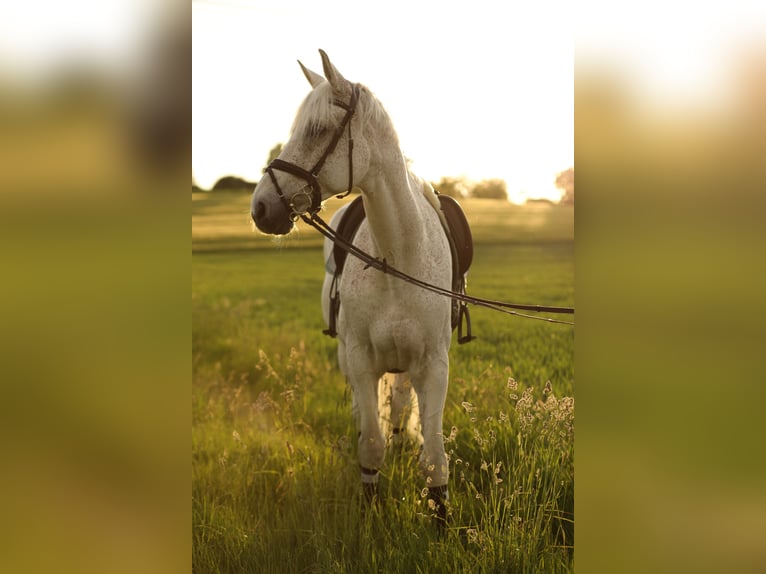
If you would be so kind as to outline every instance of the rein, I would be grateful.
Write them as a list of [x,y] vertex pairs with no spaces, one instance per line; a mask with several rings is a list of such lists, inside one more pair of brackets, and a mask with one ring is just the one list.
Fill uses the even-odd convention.
[[[352,254],[366,264],[365,269],[371,267],[429,291],[461,302],[491,309],[511,315],[559,324],[574,325],[574,323],[550,318],[531,315],[514,311],[519,310],[565,314],[574,314],[574,308],[516,304],[480,298],[442,288],[418,279],[402,272],[387,264],[386,260],[373,257],[339,236],[327,223],[318,216],[322,201],[321,188],[317,178],[328,157],[333,153],[348,126],[348,152],[349,180],[346,192],[336,197],[343,198],[349,194],[353,186],[353,138],[351,132],[351,119],[355,111],[359,96],[359,84],[353,84],[351,97],[348,104],[337,99],[332,102],[347,111],[337,128],[328,147],[310,171],[292,163],[276,158],[264,170],[270,177],[277,193],[289,211],[291,220],[301,219],[348,253]],[[288,200],[281,188],[274,173],[275,170],[292,174],[306,181],[311,191],[299,191]],[[471,339],[469,320],[469,333],[467,341]],[[461,314],[467,311],[461,307]]]
[[511,315],[559,324],[574,325],[574,323],[545,317],[541,317],[517,312],[512,309],[521,310],[565,314],[574,314],[574,308],[517,304],[475,297],[463,293],[459,293],[425,282],[398,270],[387,263],[385,259],[380,259],[373,257],[338,235],[335,230],[331,227],[314,212],[309,215],[300,214],[301,219],[344,250],[358,258],[366,264],[365,269],[371,267],[429,291],[438,294],[466,303],[491,309]]

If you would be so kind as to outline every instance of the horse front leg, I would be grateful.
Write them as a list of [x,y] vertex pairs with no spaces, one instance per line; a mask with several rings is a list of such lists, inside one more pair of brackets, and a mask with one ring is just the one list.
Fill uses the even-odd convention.
[[360,466],[362,484],[367,500],[371,502],[378,493],[379,470],[383,463],[385,450],[385,440],[379,423],[378,400],[378,377],[368,372],[363,371],[349,376],[354,395],[355,416],[359,430],[358,447],[358,458]]
[[413,381],[418,399],[423,439],[423,447],[420,457],[420,463],[428,489],[429,507],[435,510],[438,524],[444,527],[447,518],[448,484],[449,471],[443,436],[443,413],[447,393],[449,370],[447,357],[434,362],[417,375],[413,373]]

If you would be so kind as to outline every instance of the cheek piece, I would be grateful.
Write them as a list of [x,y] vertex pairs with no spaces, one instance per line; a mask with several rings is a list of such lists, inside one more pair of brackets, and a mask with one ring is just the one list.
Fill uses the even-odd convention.
[[[302,215],[306,213],[313,215],[319,211],[322,202],[321,189],[317,177],[329,156],[333,153],[343,134],[344,130],[348,127],[348,154],[349,178],[347,190],[344,194],[339,194],[339,198],[346,197],[353,187],[353,140],[351,132],[351,119],[355,111],[359,96],[359,85],[354,83],[350,100],[348,104],[335,99],[334,104],[346,110],[345,116],[335,131],[332,139],[328,147],[313,168],[309,171],[292,163],[276,158],[264,170],[270,177],[277,193],[289,211],[291,220],[295,221]],[[288,200],[282,190],[274,173],[275,170],[285,172],[305,180],[307,184]]]

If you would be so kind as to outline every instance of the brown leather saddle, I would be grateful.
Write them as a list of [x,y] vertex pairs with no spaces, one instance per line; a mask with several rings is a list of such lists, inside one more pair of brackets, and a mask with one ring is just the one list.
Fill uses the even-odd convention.
[[[452,197],[437,194],[442,212],[447,223],[445,232],[449,241],[452,258],[452,292],[465,294],[465,278],[473,260],[473,241],[471,231],[464,213],[458,202]],[[323,333],[336,337],[335,323],[340,303],[337,287],[338,279],[342,272],[348,253],[336,243],[332,255],[334,265],[328,265],[328,271],[335,273],[330,298],[330,327]],[[353,239],[365,215],[362,198],[360,195],[350,203],[338,224],[337,233],[341,238],[350,243]],[[471,334],[471,324],[467,306],[464,302],[452,300],[452,329],[458,328],[458,343],[463,344],[475,338]],[[467,334],[463,337],[462,330],[463,319],[467,323]]]

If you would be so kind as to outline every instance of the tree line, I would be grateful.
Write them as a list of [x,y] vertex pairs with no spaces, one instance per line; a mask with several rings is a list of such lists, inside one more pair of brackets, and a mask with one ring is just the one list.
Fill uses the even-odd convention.
[[[497,178],[486,179],[475,182],[471,182],[461,177],[443,177],[437,182],[431,182],[434,188],[441,194],[457,198],[507,199],[507,184],[503,179]],[[243,191],[251,193],[254,189],[257,182],[252,182],[236,176],[228,175],[219,179],[213,186],[210,191]],[[555,184],[562,192],[561,203],[574,204],[574,168],[570,167],[556,175]],[[282,149],[282,144],[277,144],[270,150],[266,166],[279,155]],[[192,179],[192,191],[204,191]]]

